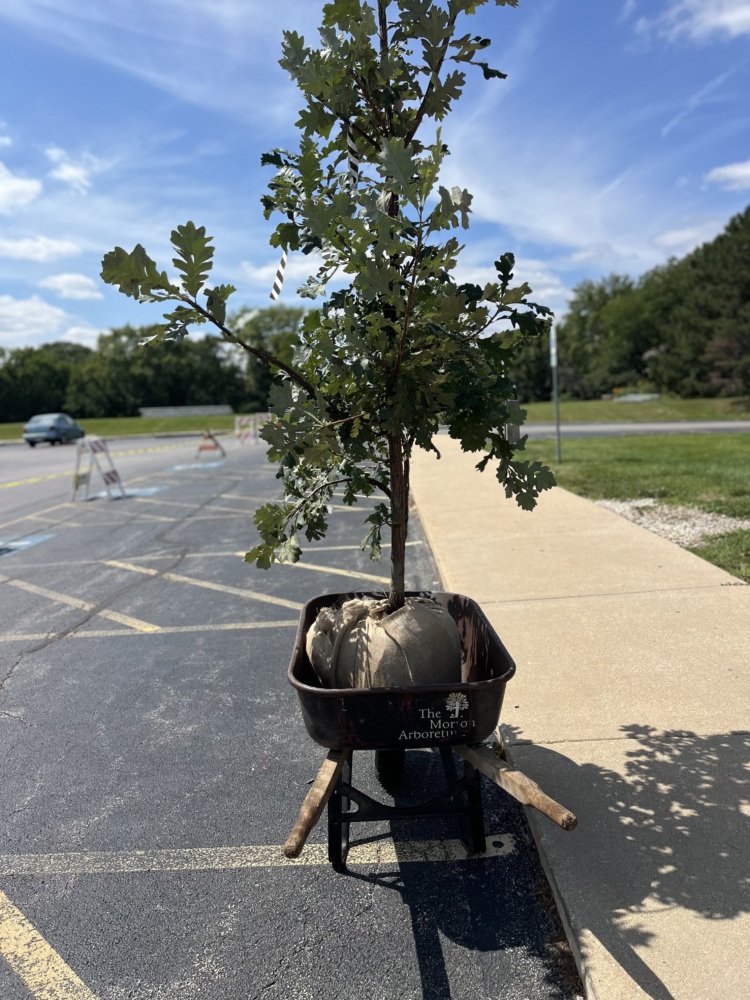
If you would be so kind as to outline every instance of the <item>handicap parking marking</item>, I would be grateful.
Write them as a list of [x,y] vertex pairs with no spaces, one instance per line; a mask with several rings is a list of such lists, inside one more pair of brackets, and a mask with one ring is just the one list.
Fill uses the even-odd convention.
[[0,954],[36,1000],[97,1000],[95,995],[42,936],[26,917],[1,890],[0,892]]
[[45,533],[36,535],[30,535],[19,539],[15,539],[4,542],[0,539],[0,556],[8,556],[55,537],[53,533]]

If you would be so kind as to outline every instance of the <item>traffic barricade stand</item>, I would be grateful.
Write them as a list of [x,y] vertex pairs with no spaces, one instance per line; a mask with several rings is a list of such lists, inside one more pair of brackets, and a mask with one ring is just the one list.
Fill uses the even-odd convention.
[[[119,473],[116,469],[109,453],[106,439],[90,436],[86,436],[77,442],[76,455],[76,466],[73,478],[73,487],[72,500],[76,500],[80,489],[85,488],[84,499],[88,499],[90,490],[92,473],[96,471],[100,475],[109,499],[116,499],[125,497],[125,492]],[[88,469],[82,469],[81,464],[84,453],[89,454]]]
[[204,434],[198,446],[196,457],[200,457],[204,452],[214,452],[219,451],[222,456],[226,458],[226,453],[223,447],[219,442],[211,431],[207,430]]
[[235,438],[240,444],[244,444],[251,440],[253,435],[253,415],[249,416],[235,416]]
[[235,438],[241,444],[245,444],[249,443],[256,444],[260,443],[260,438],[259,431],[263,424],[271,419],[271,414],[266,412],[249,415],[239,416],[235,416]]

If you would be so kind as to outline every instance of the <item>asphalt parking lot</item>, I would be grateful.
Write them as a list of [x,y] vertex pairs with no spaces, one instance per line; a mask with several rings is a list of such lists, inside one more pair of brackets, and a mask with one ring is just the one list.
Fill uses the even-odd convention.
[[[554,958],[555,921],[541,903],[545,884],[520,808],[487,781],[483,784],[489,851],[483,858],[468,858],[448,821],[424,820],[361,825],[345,872],[328,866],[322,822],[298,861],[287,861],[280,850],[326,751],[309,740],[286,674],[300,607],[315,594],[383,588],[388,562],[372,563],[358,548],[364,531],[362,509],[337,508],[328,538],[310,548],[301,564],[263,572],[245,564],[241,556],[254,540],[251,511],[278,490],[261,448],[228,443],[226,456],[196,453],[195,442],[141,443],[110,448],[128,496],[70,501],[74,449],[0,449],[0,816],[0,997],[4,1000],[169,1000],[263,998],[270,1000],[418,1000],[568,1000],[577,994]],[[438,754],[410,750],[400,803],[417,802],[441,780]],[[435,587],[435,569],[414,517],[410,547],[412,590]],[[365,791],[388,802],[375,777],[371,753],[357,752],[354,775]]]

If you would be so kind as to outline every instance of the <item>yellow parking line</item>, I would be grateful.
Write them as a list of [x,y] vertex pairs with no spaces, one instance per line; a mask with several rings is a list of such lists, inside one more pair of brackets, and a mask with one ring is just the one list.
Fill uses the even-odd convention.
[[[297,619],[275,621],[224,623],[177,626],[160,626],[154,630],[160,635],[166,635],[188,633],[201,633],[229,631],[282,628],[296,628],[299,623]],[[0,634],[0,643],[21,641],[30,642],[66,639],[126,637],[134,637],[155,633],[125,629],[88,630],[60,633],[12,633]]]
[[[164,573],[162,578],[171,582],[183,583],[203,588],[289,608],[295,610],[301,610],[303,605],[297,602],[293,602],[282,598],[249,590],[197,579],[173,573]],[[121,562],[109,561],[104,564],[149,575],[153,575],[155,571],[137,565]]]
[[306,562],[299,562],[292,564],[296,569],[315,571],[324,573],[344,576],[350,578],[356,578],[386,584],[390,584],[390,578],[352,570],[352,571],[326,566],[317,565]]
[[0,953],[13,971],[23,981],[34,1000],[96,1000],[95,995],[39,933],[19,909],[0,890]]
[[23,515],[9,521],[4,522],[0,525],[0,529],[12,525],[16,524],[21,521],[28,520],[29,518],[42,519],[42,515],[53,511],[71,506],[67,501],[63,503],[59,503],[32,514]]
[[22,486],[60,478],[73,474],[69,470],[68,472],[53,474],[49,474],[0,484],[0,489]]
[[[327,845],[317,843],[307,845],[298,859],[289,859],[284,856],[280,845],[270,845],[115,852],[78,852],[31,855],[0,855],[0,877],[28,876],[128,874],[144,872],[177,872],[234,870],[264,867],[297,867],[324,865],[328,863]],[[475,860],[461,840],[395,841],[386,837],[381,840],[351,844],[346,865],[375,865]],[[488,851],[479,857],[510,855],[515,852],[515,841],[511,834],[487,835]]]
[[[135,498],[135,502],[142,504],[150,504],[176,506],[185,507],[195,510],[197,506],[195,503],[181,502],[177,501],[145,498]],[[240,509],[234,508],[212,507],[207,510],[220,513],[234,513],[249,516],[253,513],[252,508],[246,508]]]
[[173,582],[183,583],[251,599],[284,607],[299,611],[304,606],[300,603],[291,601],[278,597],[231,586],[218,584],[209,581],[197,580],[193,578],[171,573],[165,573],[163,578]]
[[129,626],[134,629],[144,632],[154,632],[159,631],[159,626],[144,621],[127,615],[105,609],[97,610],[97,606],[90,602],[41,587],[22,580],[11,580],[0,576],[0,582],[5,582],[9,585],[56,602],[64,604],[85,611],[95,611],[97,615]]
[[136,572],[151,576],[158,575],[159,571],[150,568],[138,566],[134,564],[115,560],[104,561],[104,565]]

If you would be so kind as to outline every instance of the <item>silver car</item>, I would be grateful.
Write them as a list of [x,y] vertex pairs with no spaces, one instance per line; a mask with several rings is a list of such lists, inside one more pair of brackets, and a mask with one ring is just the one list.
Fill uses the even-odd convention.
[[83,428],[64,413],[54,413],[33,416],[24,427],[22,437],[31,448],[40,442],[48,442],[53,445],[67,442],[84,436],[85,432]]

